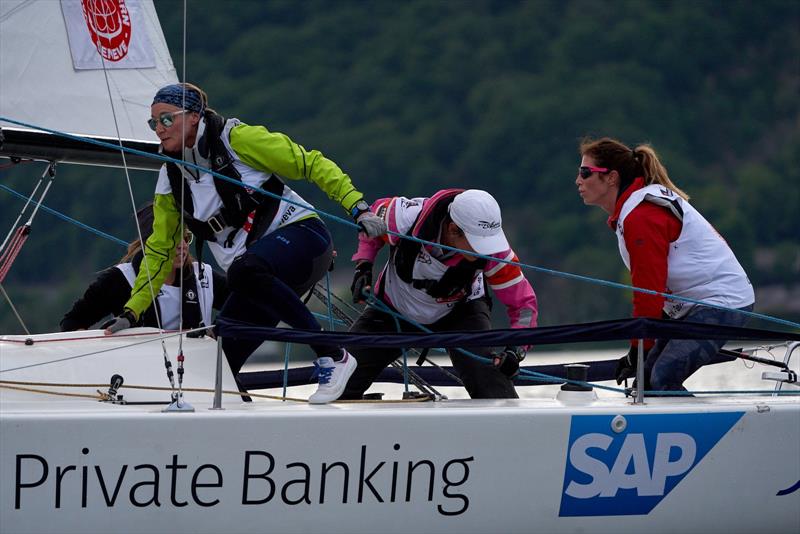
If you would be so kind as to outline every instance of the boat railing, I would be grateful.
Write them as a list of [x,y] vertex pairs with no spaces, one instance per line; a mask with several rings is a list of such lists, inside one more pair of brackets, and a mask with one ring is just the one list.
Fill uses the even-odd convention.
[[762,372],[762,379],[769,380],[776,380],[775,390],[772,396],[778,396],[780,391],[782,391],[783,385],[788,382],[797,382],[797,376],[794,372],[790,370],[790,364],[793,354],[800,346],[800,342],[793,342],[788,344],[784,357],[784,369],[787,369],[790,376],[786,377],[786,373]]

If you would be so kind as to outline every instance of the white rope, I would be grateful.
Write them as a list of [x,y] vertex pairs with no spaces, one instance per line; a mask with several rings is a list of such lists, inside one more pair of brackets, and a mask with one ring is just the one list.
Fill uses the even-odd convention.
[[30,332],[27,327],[25,323],[15,307],[10,297],[7,293],[2,284],[0,284],[0,290],[6,299],[14,314],[24,330],[30,336]]
[[[0,369],[0,374],[8,372],[42,366],[86,357],[119,350],[125,349],[136,346],[159,341],[164,345],[164,340],[174,337],[189,333],[207,330],[210,327],[199,327],[190,330],[167,333],[160,331],[157,337],[120,346],[103,349],[87,353],[83,353],[63,358],[6,369]],[[71,338],[68,340],[84,341],[89,338]],[[131,334],[136,336],[143,335],[155,335],[153,334]],[[112,338],[112,336],[102,336],[105,338]],[[7,341],[0,339],[0,343]],[[61,341],[56,339],[51,341]]]

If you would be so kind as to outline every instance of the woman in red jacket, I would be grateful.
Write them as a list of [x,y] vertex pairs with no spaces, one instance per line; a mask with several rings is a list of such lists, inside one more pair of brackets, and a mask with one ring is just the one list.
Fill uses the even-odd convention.
[[[585,139],[579,147],[582,158],[575,184],[585,204],[599,206],[609,214],[608,225],[617,235],[620,254],[630,271],[634,287],[685,297],[716,306],[712,307],[636,291],[633,296],[633,316],[638,317],[665,317],[703,323],[742,326],[747,317],[738,310],[751,311],[754,303],[754,292],[745,272],[724,239],[688,201],[689,197],[672,182],[654,150],[648,144],[630,148],[615,139],[603,138],[598,140]],[[717,353],[726,340],[660,340],[645,340],[645,376],[654,390],[683,390],[683,382]],[[634,375],[637,359],[633,341],[629,353],[620,360],[617,369],[617,382]]]

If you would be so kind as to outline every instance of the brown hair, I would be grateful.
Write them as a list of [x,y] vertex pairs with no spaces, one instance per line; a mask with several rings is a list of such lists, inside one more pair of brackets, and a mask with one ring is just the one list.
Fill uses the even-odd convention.
[[[126,263],[131,262],[136,255],[142,250],[141,242],[137,239],[130,242],[126,254],[118,260],[117,264]],[[188,252],[183,267],[185,268],[189,268],[195,260],[193,256]],[[146,235],[143,229],[143,233],[142,238],[146,241],[147,239]]]
[[188,91],[192,91],[197,93],[200,97],[202,102],[203,108],[203,114],[207,111],[214,113],[214,110],[208,107],[208,97],[206,92],[198,86],[192,83],[185,82],[177,84],[184,87]]
[[671,190],[687,201],[690,197],[674,184],[669,177],[666,169],[660,161],[654,149],[648,144],[641,144],[631,149],[616,139],[605,137],[597,140],[585,138],[581,141],[579,149],[581,155],[587,155],[593,158],[598,166],[618,171],[620,178],[619,195],[638,177],[643,177],[646,185],[659,184]]

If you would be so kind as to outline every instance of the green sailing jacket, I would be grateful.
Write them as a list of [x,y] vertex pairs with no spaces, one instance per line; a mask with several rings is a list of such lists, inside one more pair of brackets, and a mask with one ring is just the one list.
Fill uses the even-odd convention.
[[[305,179],[317,185],[329,198],[338,203],[349,213],[353,206],[364,197],[353,185],[349,176],[317,150],[308,151],[284,134],[268,131],[265,127],[240,124],[230,131],[230,144],[236,158],[253,169],[267,173],[275,173],[284,178],[296,180]],[[138,318],[151,305],[153,295],[157,295],[170,270],[180,238],[180,215],[173,194],[156,194],[154,200],[154,214],[153,231],[145,245],[146,259],[140,268],[129,299],[125,306]]]

